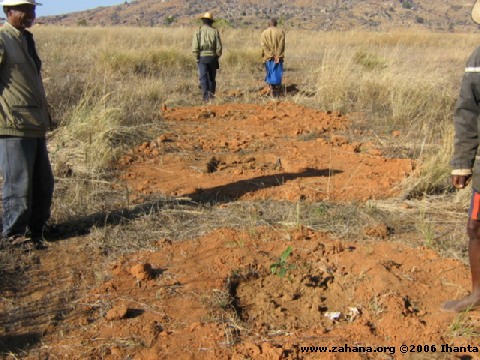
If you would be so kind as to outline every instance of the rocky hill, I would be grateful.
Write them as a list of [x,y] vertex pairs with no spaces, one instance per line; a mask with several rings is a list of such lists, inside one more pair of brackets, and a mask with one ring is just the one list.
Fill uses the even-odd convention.
[[391,0],[387,1],[377,0],[291,0],[285,1],[266,0],[132,0],[116,6],[101,7],[85,11],[56,16],[43,17],[38,19],[40,23],[76,26],[192,26],[197,24],[199,15],[210,10],[219,21],[219,26],[264,28],[267,18],[277,17],[285,28],[321,30],[343,30],[360,29],[381,31],[402,28],[446,32],[470,32],[479,29],[470,19],[470,11],[474,1],[452,0]]

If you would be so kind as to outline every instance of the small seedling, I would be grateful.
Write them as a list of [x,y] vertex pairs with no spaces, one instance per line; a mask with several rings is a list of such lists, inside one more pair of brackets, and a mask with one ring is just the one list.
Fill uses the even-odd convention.
[[289,246],[280,256],[276,262],[270,265],[270,268],[271,274],[281,276],[279,277],[283,277],[286,275],[287,271],[292,269],[295,267],[293,264],[289,264],[288,265],[287,260],[293,250],[291,246]]

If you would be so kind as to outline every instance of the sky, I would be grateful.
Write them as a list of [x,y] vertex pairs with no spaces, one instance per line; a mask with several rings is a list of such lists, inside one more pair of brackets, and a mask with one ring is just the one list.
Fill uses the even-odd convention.
[[127,0],[82,0],[78,1],[66,0],[36,0],[43,5],[37,6],[36,11],[37,17],[45,16],[50,15],[58,15],[72,12],[85,10],[95,8],[101,6],[108,6],[122,4]]

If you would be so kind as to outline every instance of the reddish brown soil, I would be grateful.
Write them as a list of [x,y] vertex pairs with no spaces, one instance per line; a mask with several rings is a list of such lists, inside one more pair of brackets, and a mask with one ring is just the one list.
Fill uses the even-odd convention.
[[[400,358],[399,345],[435,345],[439,356],[441,345],[475,345],[473,339],[459,334],[478,324],[479,317],[473,312],[459,319],[467,321],[454,328],[457,315],[438,311],[442,302],[465,295],[469,289],[468,268],[457,260],[441,258],[434,250],[392,242],[385,224],[359,230],[359,241],[341,242],[335,236],[300,226],[253,227],[247,231],[224,228],[194,239],[180,242],[158,239],[155,251],[141,252],[122,257],[103,268],[94,262],[100,255],[93,252],[82,252],[81,242],[73,239],[51,244],[49,250],[37,254],[35,271],[28,274],[38,283],[33,289],[4,292],[0,308],[3,314],[19,310],[10,299],[19,299],[27,305],[48,297],[60,287],[73,285],[83,290],[65,299],[48,301],[49,307],[64,304],[64,310],[47,319],[36,313],[37,321],[19,323],[0,334],[0,341],[36,333],[40,339],[25,357],[39,359],[352,359],[377,358]],[[187,197],[203,201],[252,200],[259,199],[353,201],[397,196],[397,187],[412,170],[412,161],[386,158],[370,144],[352,143],[342,134],[351,124],[346,116],[327,114],[293,104],[272,102],[266,105],[235,105],[166,110],[165,115],[168,132],[153,141],[143,144],[122,160],[123,176],[133,190],[134,199],[154,193]],[[301,346],[395,346],[386,354],[324,354],[303,352]],[[86,275],[91,267],[98,269],[94,279]],[[292,252],[281,261],[282,254],[290,247]]]
[[[47,333],[39,356],[55,355],[67,358],[140,359],[268,359],[338,358],[332,355],[307,354],[301,351],[302,346],[350,345],[379,346],[394,346],[398,358],[400,345],[435,345],[440,349],[441,344],[473,345],[472,339],[452,336],[451,326],[456,316],[440,312],[439,307],[444,300],[464,295],[469,285],[467,268],[455,260],[443,259],[431,250],[387,242],[342,243],[325,234],[303,228],[289,230],[258,228],[249,233],[224,228],[192,241],[173,243],[163,239],[158,242],[158,251],[139,253],[120,259],[105,271],[112,278],[98,286],[76,304],[76,309],[68,317],[68,331]],[[289,245],[294,249],[286,262],[287,274],[283,277],[272,274],[270,268]],[[473,312],[469,320],[477,325],[480,318]],[[339,319],[331,320],[327,315],[339,312]],[[362,358],[351,354],[348,358]]]
[[380,151],[369,143],[351,142],[339,134],[349,126],[348,118],[336,113],[328,114],[291,103],[279,103],[273,102],[266,105],[224,105],[166,110],[164,115],[169,131],[152,141],[144,143],[122,161],[127,167],[123,176],[132,188],[143,194],[160,193],[171,195],[215,200],[234,199],[248,200],[261,199],[300,200],[365,200],[389,197],[396,194],[396,187],[412,171],[413,161],[383,158]]

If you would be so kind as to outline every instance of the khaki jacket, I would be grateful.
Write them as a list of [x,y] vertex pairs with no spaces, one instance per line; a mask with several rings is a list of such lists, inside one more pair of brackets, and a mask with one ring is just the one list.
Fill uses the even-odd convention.
[[205,25],[196,30],[192,40],[192,51],[197,58],[205,56],[216,56],[218,59],[222,54],[222,44],[218,30],[210,26]]
[[26,39],[22,32],[13,27],[8,22],[0,30],[0,135],[28,137],[43,137],[50,126],[50,118],[48,112],[47,102],[41,76],[33,59],[28,52]]
[[277,57],[282,60],[284,59],[285,55],[285,32],[277,27],[270,27],[263,31],[261,35],[262,56],[264,62],[270,59]]

